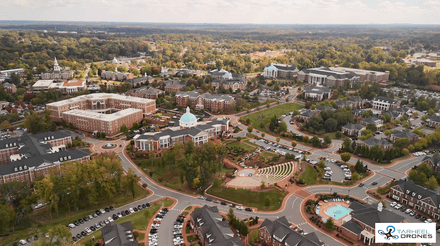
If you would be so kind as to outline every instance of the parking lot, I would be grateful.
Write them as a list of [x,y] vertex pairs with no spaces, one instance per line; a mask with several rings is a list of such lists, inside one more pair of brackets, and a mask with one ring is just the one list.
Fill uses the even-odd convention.
[[253,138],[252,142],[259,145],[261,149],[272,152],[276,154],[284,155],[289,154],[293,154],[298,159],[302,159],[303,157],[304,152],[300,150],[282,145],[278,144],[277,143],[262,139],[257,140]]

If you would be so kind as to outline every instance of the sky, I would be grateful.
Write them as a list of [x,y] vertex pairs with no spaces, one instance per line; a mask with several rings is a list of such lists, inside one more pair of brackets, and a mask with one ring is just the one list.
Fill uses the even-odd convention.
[[440,0],[0,0],[0,20],[70,21],[124,22],[188,23],[254,24],[440,24]]

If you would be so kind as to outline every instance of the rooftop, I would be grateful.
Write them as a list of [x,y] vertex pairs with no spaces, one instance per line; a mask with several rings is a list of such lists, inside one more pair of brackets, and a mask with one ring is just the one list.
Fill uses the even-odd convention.
[[140,112],[144,112],[140,109],[132,108],[127,108],[111,114],[104,114],[97,112],[99,111],[87,110],[82,110],[76,109],[63,112],[63,114],[70,115],[80,116],[82,117],[94,119],[98,119],[102,121],[113,121],[126,116]]
[[74,98],[69,99],[51,103],[47,104],[49,106],[53,106],[57,107],[67,105],[74,103],[78,103],[83,101],[94,100],[100,100],[113,99],[123,101],[131,102],[146,103],[154,101],[155,100],[142,98],[137,97],[125,96],[117,94],[109,93],[95,93],[91,94],[78,96]]

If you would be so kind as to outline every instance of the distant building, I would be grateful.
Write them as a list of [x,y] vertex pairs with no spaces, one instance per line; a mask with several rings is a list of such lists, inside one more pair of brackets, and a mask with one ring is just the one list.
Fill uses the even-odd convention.
[[24,76],[25,70],[23,68],[20,68],[16,69],[4,70],[0,71],[0,83],[4,82],[5,80],[10,79],[12,74],[16,74],[20,75],[20,77]]
[[[208,74],[209,75],[215,79],[224,80],[234,79],[233,73],[227,71],[223,69],[216,69],[209,71]],[[237,78],[237,77],[238,76],[234,77]],[[238,75],[237,73],[236,75]]]
[[317,101],[321,101],[325,99],[329,99],[331,96],[331,90],[329,87],[323,86],[314,86],[312,87],[304,87],[303,93],[304,99],[309,100]]
[[365,140],[358,141],[359,145],[369,147],[367,148],[371,148],[377,145],[383,149],[384,150],[388,149],[392,147],[392,143],[385,139],[379,139],[372,137]]
[[347,100],[343,101],[335,101],[335,102],[338,107],[338,108],[351,107],[352,109],[359,108],[363,108],[366,102],[366,100],[359,97],[351,97]]
[[359,76],[351,72],[334,71],[327,67],[321,67],[317,68],[309,68],[301,70],[298,74],[298,80],[309,84],[318,85],[322,85],[330,87],[352,87],[354,83],[359,82]]
[[301,233],[293,229],[287,220],[285,216],[283,216],[273,221],[265,219],[258,229],[259,239],[267,245],[280,246],[288,245],[303,246],[323,246],[324,244],[317,236],[314,232],[308,233]]
[[206,246],[242,246],[241,242],[240,237],[233,232],[229,226],[228,221],[224,220],[220,214],[217,207],[209,207],[206,205],[201,208],[201,209],[193,211],[190,216],[190,221],[189,225],[195,232],[195,233],[200,240],[200,244]]
[[165,92],[159,89],[148,86],[138,88],[129,90],[126,94],[126,95],[131,96],[143,98],[152,99],[157,99],[159,96]]
[[431,67],[436,67],[437,63],[436,61],[429,59],[421,58],[417,58],[415,59],[411,59],[410,61],[417,65],[423,65]]
[[54,65],[53,72],[43,73],[40,74],[40,78],[43,80],[59,80],[57,79],[66,80],[71,79],[73,76],[73,71],[61,71],[61,67],[59,66],[56,57],[54,60]]
[[383,125],[383,120],[378,118],[373,117],[369,117],[369,118],[362,119],[360,122],[360,124],[365,125],[363,126],[368,126],[368,124],[374,124],[378,129],[382,127]]
[[437,128],[435,127],[440,126],[440,117],[436,116],[429,116],[426,121],[427,125],[430,127]]
[[400,107],[400,101],[387,97],[382,96],[378,96],[372,99],[373,106],[371,107],[376,110],[387,111]]
[[170,93],[175,92],[177,92],[183,89],[186,85],[184,84],[179,80],[168,80],[164,82],[164,90]]
[[33,135],[24,134],[19,137],[2,140],[0,140],[0,161],[1,165],[0,172],[0,184],[6,183],[12,181],[23,181],[31,182],[36,179],[37,175],[43,175],[48,174],[51,169],[59,170],[62,164],[70,161],[75,162],[77,161],[82,162],[90,160],[90,152],[86,149],[65,150],[66,146],[72,141],[70,136],[62,132],[47,132]]
[[413,143],[418,141],[419,139],[419,135],[416,134],[405,130],[395,130],[391,133],[390,138],[390,139],[393,143],[394,142],[402,138],[406,138],[411,142]]
[[313,111],[318,114],[322,113],[320,112],[323,111],[327,111],[327,110],[331,111],[335,111],[336,109],[327,105],[318,105],[318,107],[317,105]]
[[270,63],[272,64],[266,66],[264,69],[264,75],[262,75],[266,78],[273,78],[271,79],[280,78],[289,79],[296,78],[299,71],[299,69],[294,65],[280,64]]
[[116,71],[107,71],[103,70],[101,73],[101,79],[106,80],[123,81],[127,81],[131,79],[133,79],[133,75],[129,73],[126,73],[118,72],[116,68]]
[[384,71],[386,72],[368,70],[342,67],[335,65],[335,67],[333,67],[329,68],[333,71],[335,71],[353,73],[359,76],[358,81],[361,82],[365,82],[367,81],[379,83],[386,82],[389,80],[390,71]]
[[344,126],[342,126],[341,131],[343,133],[349,136],[354,136],[359,137],[361,136],[361,132],[366,129],[366,127],[360,124],[348,124]]
[[111,222],[105,226],[101,229],[102,237],[105,246],[137,246],[139,245],[134,235],[133,229],[131,221],[123,223],[117,223]]
[[246,81],[241,79],[232,79],[222,80],[216,79],[211,82],[211,86],[215,88],[223,88],[227,90],[231,89],[233,93],[234,92],[236,92],[238,88],[239,89],[243,92],[246,88]]
[[133,87],[153,81],[153,77],[149,76],[145,73],[145,75],[141,77],[129,79],[126,82],[130,83],[132,86]]
[[310,118],[316,115],[320,115],[310,110],[308,110],[296,116],[297,118],[297,119],[301,120],[305,122],[307,122],[311,119]]
[[57,82],[53,80],[39,80],[33,84],[32,87],[32,92],[37,93],[41,92],[42,91],[47,91],[51,89],[59,90],[60,91],[64,94],[72,94],[76,92],[81,92],[87,90],[87,85],[85,80],[69,80],[58,82]]
[[191,105],[197,107],[195,108],[201,109],[208,110],[212,112],[227,111],[230,109],[231,105],[235,105],[235,101],[233,97],[229,95],[214,95],[207,93],[201,94],[197,92],[193,91],[186,92],[180,91],[175,95],[176,102],[178,106],[187,106]]
[[9,83],[5,82],[7,83],[3,83],[3,86],[5,90],[11,94],[15,94],[17,92],[17,88],[15,84]]

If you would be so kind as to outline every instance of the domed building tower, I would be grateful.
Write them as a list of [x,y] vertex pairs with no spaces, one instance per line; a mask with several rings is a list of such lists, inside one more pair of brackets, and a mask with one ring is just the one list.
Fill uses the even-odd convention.
[[188,107],[187,106],[186,113],[182,115],[179,121],[180,128],[188,128],[195,127],[197,124],[197,118],[190,112],[190,108]]

